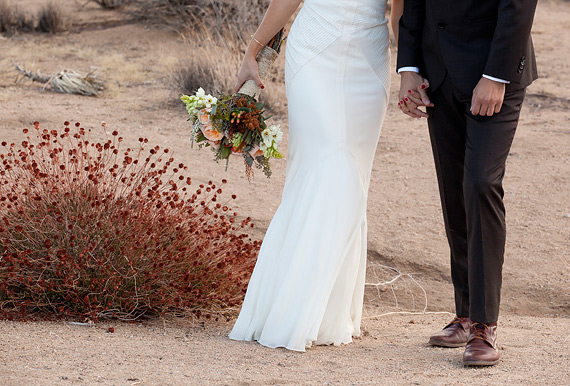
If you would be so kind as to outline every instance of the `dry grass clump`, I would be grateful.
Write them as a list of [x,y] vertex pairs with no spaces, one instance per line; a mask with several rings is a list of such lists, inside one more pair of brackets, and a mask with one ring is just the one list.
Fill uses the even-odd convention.
[[78,124],[72,127],[66,122],[63,131],[41,129],[37,122],[31,136],[26,128],[21,145],[1,143],[5,150],[0,157],[0,316],[26,315],[38,311],[44,315],[69,316],[87,318],[114,317],[125,320],[160,314],[194,315],[207,317],[225,315],[242,300],[260,243],[252,241],[243,230],[252,225],[249,218],[241,221],[222,197],[222,188],[211,182],[199,186],[192,193],[189,189],[192,180],[186,175],[187,165],[175,162],[167,150],[156,146],[146,149],[148,139],[139,138],[140,147],[124,148],[116,130],[104,141],[91,141],[89,133]]
[[135,0],[91,0],[89,1],[97,4],[101,7],[105,9],[117,9],[122,7],[134,1]]
[[65,30],[65,19],[61,7],[52,2],[51,2],[43,6],[43,7],[39,12],[37,19],[37,25],[36,30],[39,32],[54,34],[54,33],[61,32]]
[[[271,0],[138,0],[132,3],[131,11],[137,17],[157,25],[173,29],[182,35],[186,42],[188,55],[183,56],[176,68],[172,70],[171,87],[177,95],[194,93],[199,87],[203,87],[208,93],[231,93],[234,87],[238,70],[250,35],[260,23]],[[283,54],[271,71],[270,78],[266,81],[267,91],[262,94],[260,99],[273,114],[283,114],[286,109],[286,101],[284,89],[280,87],[284,81],[284,67]]]
[[177,92],[185,94],[193,94],[200,86],[208,93],[229,93],[233,92],[236,74],[239,67],[242,54],[246,44],[230,31],[222,32],[223,36],[217,36],[211,31],[206,28],[202,28],[192,33],[185,39],[187,56],[178,65],[174,70],[174,74],[172,78],[172,84]]
[[48,3],[39,11],[37,15],[31,15],[21,11],[18,5],[4,0],[0,0],[0,33],[14,34],[20,32],[30,32],[55,33],[64,31],[66,27],[65,16],[61,7],[52,2]]
[[271,0],[137,0],[134,4],[134,15],[150,22],[168,26],[179,32],[185,33],[205,24],[220,29],[225,29],[229,26],[238,26],[242,32],[247,32],[259,24]]
[[4,33],[13,34],[17,32],[29,32],[34,30],[35,26],[34,19],[22,12],[18,6],[13,3],[9,3],[5,0],[0,0],[0,33]]
[[[185,38],[187,55],[173,70],[171,80],[171,87],[176,94],[193,94],[200,86],[208,93],[233,93],[237,74],[247,42],[231,29],[216,32],[203,26],[191,32]],[[265,81],[266,91],[262,93],[260,99],[273,114],[283,114],[286,109],[286,98],[283,86],[284,80],[284,55],[282,54],[270,71],[269,78]]]

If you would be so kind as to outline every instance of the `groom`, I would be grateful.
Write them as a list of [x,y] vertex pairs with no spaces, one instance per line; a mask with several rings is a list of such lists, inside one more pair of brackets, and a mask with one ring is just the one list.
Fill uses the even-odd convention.
[[[406,0],[399,28],[398,72],[401,76],[400,109],[409,116],[427,118],[438,180],[446,231],[451,251],[451,274],[455,292],[456,318],[439,333],[431,337],[430,344],[447,347],[466,346],[463,359],[465,365],[495,365],[499,360],[496,338],[505,243],[505,213],[502,182],[505,171],[505,164],[516,129],[526,88],[537,76],[533,47],[530,35],[537,0]],[[419,106],[426,106],[426,112],[420,111]]]

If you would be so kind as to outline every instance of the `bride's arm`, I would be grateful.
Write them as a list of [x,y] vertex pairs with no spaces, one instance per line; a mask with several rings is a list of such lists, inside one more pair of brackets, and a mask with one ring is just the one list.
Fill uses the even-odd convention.
[[272,0],[262,22],[250,42],[248,46],[240,69],[238,73],[238,77],[235,88],[236,93],[242,85],[248,80],[252,79],[257,83],[259,87],[264,88],[259,75],[256,57],[259,52],[285,25],[300,5],[301,0]]
[[403,13],[404,0],[392,0],[391,11],[390,21],[392,30],[395,38],[396,44],[398,43],[399,31],[399,21]]

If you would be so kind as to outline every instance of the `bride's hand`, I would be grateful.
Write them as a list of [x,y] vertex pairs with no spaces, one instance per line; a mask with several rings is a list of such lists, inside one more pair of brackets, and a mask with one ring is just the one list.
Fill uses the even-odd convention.
[[411,71],[405,71],[401,73],[401,80],[398,106],[403,113],[414,118],[427,118],[429,117],[427,113],[419,109],[420,106],[430,107],[434,106],[429,99],[426,91],[429,87],[429,82],[419,74]]
[[249,80],[254,80],[258,87],[264,90],[264,86],[260,77],[259,72],[258,65],[255,57],[247,56],[246,54],[240,68],[235,86],[234,92],[238,92],[245,82]]

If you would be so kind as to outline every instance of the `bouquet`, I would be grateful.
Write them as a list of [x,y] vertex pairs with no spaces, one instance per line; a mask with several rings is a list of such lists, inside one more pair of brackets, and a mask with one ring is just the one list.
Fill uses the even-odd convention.
[[[279,159],[284,157],[278,149],[278,143],[282,140],[283,134],[279,125],[269,125],[265,122],[271,117],[266,117],[263,103],[257,101],[261,90],[253,80],[248,80],[236,94],[220,94],[216,96],[206,94],[202,87],[193,96],[184,95],[180,98],[185,103],[192,127],[191,137],[192,145],[196,142],[201,146],[212,147],[215,154],[215,161],[226,160],[226,169],[231,155],[243,157],[245,163],[248,180],[253,176],[253,165],[261,169],[268,178],[271,174],[270,159],[274,158]],[[279,54],[283,41],[283,29],[260,52],[257,57],[260,75],[263,80]]]

